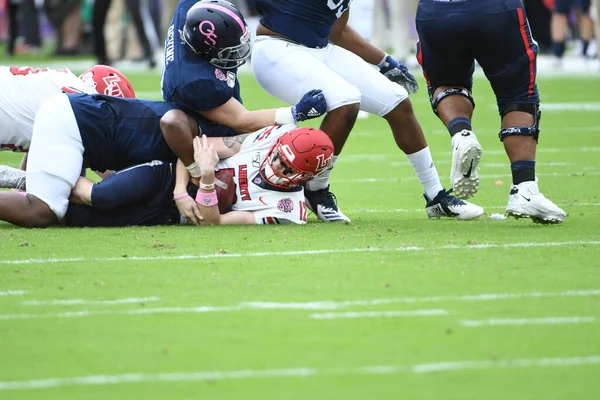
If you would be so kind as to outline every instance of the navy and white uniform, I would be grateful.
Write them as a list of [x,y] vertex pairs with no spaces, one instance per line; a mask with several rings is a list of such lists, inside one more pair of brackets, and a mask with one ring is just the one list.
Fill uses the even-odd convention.
[[[211,110],[225,103],[232,98],[242,102],[239,83],[237,77],[237,69],[223,70],[214,66],[208,61],[193,52],[181,39],[181,32],[184,26],[187,12],[198,0],[183,0],[179,3],[167,32],[165,47],[165,56],[161,79],[162,96],[165,101],[175,103],[192,111],[206,111]],[[232,129],[224,127],[219,130],[219,135],[213,135],[214,129],[204,132],[209,136],[232,136],[238,134]],[[207,121],[207,125],[212,123]]]
[[349,9],[352,0],[255,0],[255,6],[262,16],[261,24],[285,38],[277,36],[258,36],[255,40],[252,52],[252,67],[259,84],[272,95],[290,104],[296,104],[307,91],[314,89],[322,89],[327,102],[327,110],[331,111],[345,105],[360,103],[362,110],[381,116],[386,115],[408,96],[407,92],[399,85],[390,81],[371,65],[353,53],[329,42],[334,23]]
[[117,172],[92,187],[91,206],[75,204],[70,204],[62,223],[68,226],[87,227],[113,227],[143,225],[147,226],[172,224],[179,223],[179,215],[173,204],[173,192],[175,181],[175,163],[164,162],[156,160],[151,162],[133,166]]
[[431,94],[440,86],[459,86],[472,90],[475,59],[479,63],[490,82],[496,96],[499,110],[509,104],[539,104],[539,96],[536,84],[536,64],[538,49],[537,43],[533,39],[521,0],[464,0],[460,1],[434,0],[420,0],[416,17],[416,25],[419,37],[417,58],[422,67]]
[[[160,128],[160,119],[168,111],[180,107],[174,104],[156,101],[113,97],[102,95],[70,94],[60,94],[41,105],[34,122],[33,133],[28,162],[27,185],[28,192],[44,201],[61,220],[67,209],[69,195],[79,176],[85,159],[85,165],[97,171],[118,170],[134,165],[155,160],[175,162],[177,158],[165,141]],[[196,120],[203,129],[202,121]]]

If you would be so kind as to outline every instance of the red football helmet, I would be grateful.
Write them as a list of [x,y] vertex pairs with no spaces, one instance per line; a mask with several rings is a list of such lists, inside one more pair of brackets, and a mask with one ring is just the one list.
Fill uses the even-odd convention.
[[312,128],[297,128],[279,137],[263,161],[260,172],[264,180],[277,187],[288,188],[300,185],[312,179],[330,167],[333,159],[334,146],[327,134],[320,130]]
[[128,79],[118,70],[112,67],[104,65],[95,65],[80,75],[80,79],[95,89],[100,94],[114,96],[118,97],[135,98],[135,93],[133,88]]

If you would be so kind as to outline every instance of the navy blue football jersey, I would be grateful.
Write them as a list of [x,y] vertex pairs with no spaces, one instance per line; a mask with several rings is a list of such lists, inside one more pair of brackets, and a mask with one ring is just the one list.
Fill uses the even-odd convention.
[[173,104],[160,101],[143,100],[132,98],[121,98],[102,95],[68,94],[69,99],[79,128],[84,148],[84,158],[87,164],[91,169],[99,171],[112,170],[119,170],[129,166],[154,160],[175,161],[176,157],[164,139],[160,127],[160,119],[167,111],[179,107]]
[[255,7],[262,16],[260,23],[271,30],[308,47],[315,48],[322,48],[328,45],[333,25],[349,7],[352,0],[255,0]]
[[195,111],[207,111],[215,108],[223,104],[233,97],[241,102],[240,89],[237,77],[237,69],[222,70],[214,66],[208,61],[193,52],[181,39],[181,32],[184,26],[187,12],[198,0],[180,0],[168,30],[165,43],[165,56],[161,79],[162,96],[165,101],[175,103]]
[[117,172],[106,179],[93,185],[91,197],[92,201],[91,206],[87,206],[76,204],[70,204],[63,222],[66,226],[91,227],[114,227],[140,225],[161,225],[179,222],[179,216],[175,212],[175,218],[171,218],[173,211],[173,191],[175,179],[175,164],[154,161],[133,166]]

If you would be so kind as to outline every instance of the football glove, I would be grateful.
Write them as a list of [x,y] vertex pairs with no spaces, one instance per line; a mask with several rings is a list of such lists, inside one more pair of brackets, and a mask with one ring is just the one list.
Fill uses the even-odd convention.
[[406,66],[391,56],[386,54],[386,56],[382,62],[378,66],[381,73],[390,80],[404,87],[408,93],[416,93],[419,87],[417,82],[413,75],[411,74]]
[[311,90],[305,94],[302,98],[296,105],[292,107],[292,114],[294,121],[298,122],[322,116],[327,110],[327,104],[324,96],[321,90]]

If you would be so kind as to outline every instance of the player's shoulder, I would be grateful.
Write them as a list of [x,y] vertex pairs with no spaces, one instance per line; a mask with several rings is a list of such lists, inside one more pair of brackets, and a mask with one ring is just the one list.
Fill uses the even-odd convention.
[[275,125],[266,127],[258,130],[250,134],[244,141],[242,145],[242,150],[252,147],[258,147],[260,146],[265,147],[270,147],[278,138],[292,130],[297,128],[297,124],[287,124],[285,125]]

